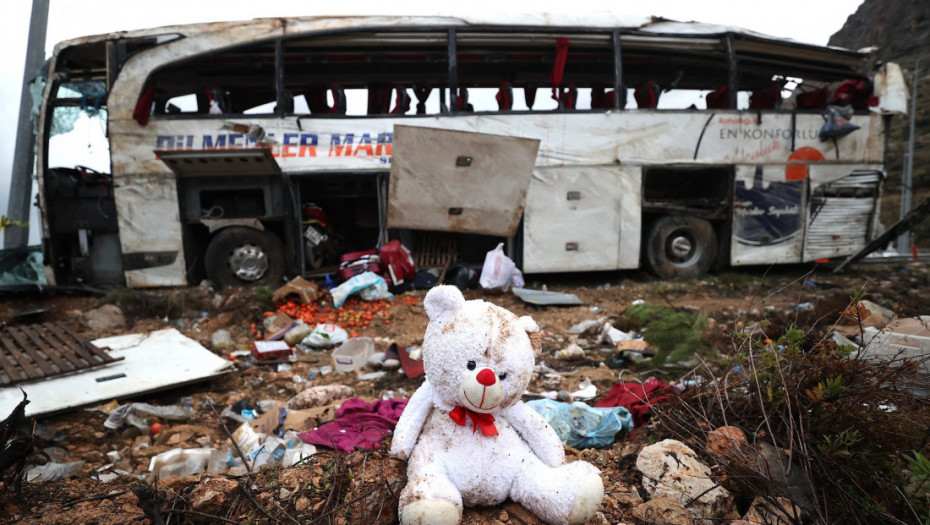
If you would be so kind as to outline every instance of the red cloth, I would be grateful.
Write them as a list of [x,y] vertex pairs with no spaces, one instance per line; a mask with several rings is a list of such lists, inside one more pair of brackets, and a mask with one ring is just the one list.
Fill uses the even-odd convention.
[[335,419],[316,428],[300,433],[299,437],[307,443],[329,447],[341,452],[350,452],[357,448],[372,449],[378,448],[384,436],[393,430],[408,401],[404,399],[377,400],[369,404],[359,398],[349,398],[337,410]]
[[460,406],[452,410],[449,415],[454,422],[461,426],[466,426],[466,415],[472,419],[473,434],[480,427],[484,436],[494,436],[498,435],[498,431],[493,423],[495,419],[491,414],[481,413],[475,412]]
[[652,404],[663,402],[670,398],[674,391],[668,384],[662,382],[655,378],[650,378],[644,383],[617,383],[603,399],[594,406],[599,407],[611,407],[622,406],[628,409],[633,418],[634,427],[640,427],[646,423],[645,417],[650,413]]

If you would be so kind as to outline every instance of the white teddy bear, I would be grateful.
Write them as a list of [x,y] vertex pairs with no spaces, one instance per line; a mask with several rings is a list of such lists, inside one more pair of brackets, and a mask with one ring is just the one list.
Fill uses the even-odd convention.
[[528,316],[517,318],[513,313],[482,300],[466,301],[455,286],[440,286],[431,290],[423,300],[429,320],[422,347],[426,379],[409,401],[394,431],[391,454],[408,462],[408,481],[399,499],[400,523],[432,525],[460,523],[463,505],[494,505],[511,498],[550,524],[582,524],[597,511],[603,497],[603,483],[596,467],[582,460],[564,464],[564,448],[552,427],[535,411],[520,400],[532,376],[535,359],[542,346],[537,324]]

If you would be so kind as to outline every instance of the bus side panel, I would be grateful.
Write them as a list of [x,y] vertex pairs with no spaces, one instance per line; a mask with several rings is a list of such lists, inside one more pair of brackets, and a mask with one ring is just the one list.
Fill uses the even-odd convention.
[[114,192],[119,222],[120,243],[122,247],[126,284],[130,287],[178,286],[187,284],[179,212],[177,189],[173,174],[152,173],[148,174],[130,175],[116,179]]
[[810,205],[805,208],[807,227],[803,257],[804,261],[846,256],[859,250],[869,241],[873,219],[878,213],[879,191],[883,175],[879,166],[811,165],[810,170]]
[[806,178],[799,180],[786,180],[786,165],[737,165],[735,171],[731,248],[731,265],[744,265],[800,262],[804,235],[804,226],[802,210],[805,206],[808,182]]
[[[524,220],[524,271],[529,272],[608,270],[620,268],[619,253],[633,251],[638,264],[639,242],[639,169],[625,168],[631,172],[626,173],[616,166],[584,166],[580,167],[537,168],[530,183]],[[636,247],[627,246],[635,239]]]

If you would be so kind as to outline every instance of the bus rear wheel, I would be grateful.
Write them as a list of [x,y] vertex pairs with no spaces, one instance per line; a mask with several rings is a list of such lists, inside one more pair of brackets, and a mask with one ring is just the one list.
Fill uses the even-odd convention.
[[684,216],[662,216],[653,222],[649,228],[646,239],[646,262],[650,270],[659,277],[666,279],[690,279],[699,277],[707,273],[713,264],[717,250],[717,238],[712,224],[707,220]]
[[205,255],[206,272],[210,280],[219,287],[254,285],[276,286],[281,282],[284,272],[284,246],[278,237],[270,232],[241,227],[231,227],[222,230],[214,236],[207,248]]

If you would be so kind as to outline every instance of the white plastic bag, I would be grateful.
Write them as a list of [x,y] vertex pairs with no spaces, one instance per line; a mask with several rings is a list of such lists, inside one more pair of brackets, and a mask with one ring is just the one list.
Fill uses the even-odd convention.
[[341,344],[348,339],[348,334],[346,330],[334,324],[318,324],[301,342],[302,345],[318,348],[327,348]]
[[511,286],[523,287],[524,283],[522,274],[511,259],[505,255],[503,249],[504,243],[499,243],[497,247],[487,253],[479,280],[479,284],[483,289],[491,291],[500,291],[507,292]]
[[364,300],[393,299],[393,295],[388,292],[386,281],[380,276],[372,272],[365,272],[354,276],[338,286],[330,290],[333,299],[333,303],[336,308],[340,308],[348,297],[353,294],[361,292],[361,295]]

